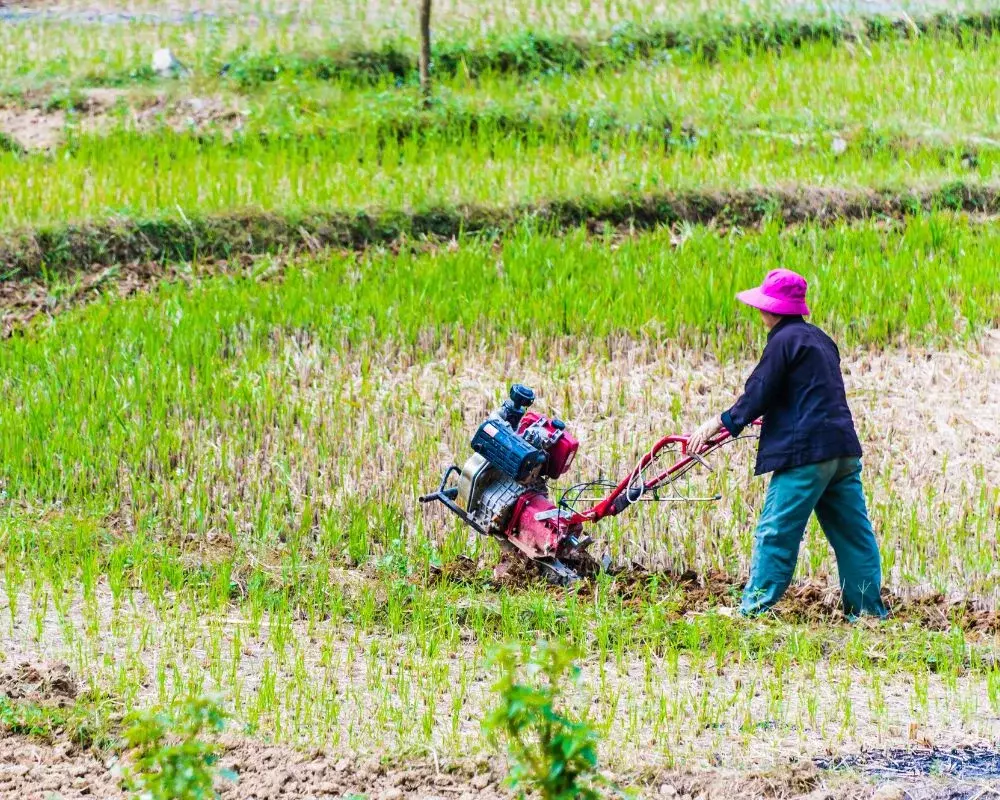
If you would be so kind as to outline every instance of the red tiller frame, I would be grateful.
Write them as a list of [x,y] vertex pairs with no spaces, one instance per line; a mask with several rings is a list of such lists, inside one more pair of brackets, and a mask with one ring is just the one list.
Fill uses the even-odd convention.
[[[687,445],[690,435],[673,434],[662,438],[646,453],[642,457],[636,466],[608,495],[589,509],[561,518],[565,525],[570,525],[586,522],[594,522],[616,513],[614,506],[616,500],[632,485],[634,480],[655,458],[661,449],[669,445],[676,444],[682,445],[682,456],[673,464],[657,475],[643,482],[643,493],[652,490],[668,478],[675,479],[699,462],[701,457],[734,439],[724,427],[719,433],[707,440],[704,449],[696,457],[687,453]],[[762,421],[756,420],[751,424],[758,427]]]

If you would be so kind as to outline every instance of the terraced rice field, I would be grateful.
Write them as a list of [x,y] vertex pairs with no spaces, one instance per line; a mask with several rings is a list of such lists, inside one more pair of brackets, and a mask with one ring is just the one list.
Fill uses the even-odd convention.
[[[667,2],[434,4],[434,97],[423,105],[416,81],[416,9],[399,3],[71,4],[0,7],[0,720],[0,796],[123,797],[124,730],[137,710],[176,711],[192,698],[213,696],[228,716],[222,763],[237,774],[216,784],[223,797],[509,797],[507,756],[490,745],[481,725],[497,701],[491,655],[500,645],[562,640],[574,649],[582,678],[567,702],[596,726],[600,770],[641,797],[987,798],[997,785],[992,756],[1000,728],[998,521],[1000,517],[999,69],[1000,9],[988,4],[897,6]],[[718,502],[650,504],[595,526],[593,552],[610,557],[610,571],[563,588],[507,567],[499,547],[416,499],[469,452],[469,436],[515,380],[535,387],[542,409],[561,414],[581,440],[581,456],[557,487],[624,473],[660,434],[687,431],[731,402],[764,345],[764,329],[733,297],[779,265],[808,278],[815,321],[840,343],[849,399],[864,446],[865,491],[881,547],[891,620],[848,624],[839,611],[834,556],[815,522],[808,529],[793,587],[772,616],[733,618],[767,481],[752,477],[754,442],[738,442],[684,488]],[[169,46],[185,66],[182,75],[163,77],[149,67],[154,49]]]

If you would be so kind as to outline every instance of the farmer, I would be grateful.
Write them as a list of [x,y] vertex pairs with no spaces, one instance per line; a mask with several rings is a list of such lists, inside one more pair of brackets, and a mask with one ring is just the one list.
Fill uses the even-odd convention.
[[755,474],[772,473],[756,532],[749,579],[743,594],[739,613],[749,617],[766,611],[780,599],[791,582],[807,520],[814,511],[836,555],[844,611],[851,620],[864,613],[884,618],[888,614],[880,596],[881,574],[879,550],[866,508],[861,479],[861,448],[847,401],[837,346],[828,335],[802,318],[810,313],[806,303],[807,281],[788,269],[773,269],[760,286],[737,294],[739,301],[758,309],[769,334],[761,359],[747,381],[744,393],[730,409],[702,424],[690,438],[687,449],[697,454],[711,437],[724,428],[735,437],[756,418],[763,417]]

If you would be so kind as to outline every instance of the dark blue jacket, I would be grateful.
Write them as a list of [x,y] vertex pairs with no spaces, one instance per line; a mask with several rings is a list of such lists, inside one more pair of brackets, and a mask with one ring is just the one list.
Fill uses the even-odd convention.
[[768,340],[760,361],[747,381],[744,393],[731,409],[721,415],[723,424],[733,436],[738,436],[744,427],[759,417],[763,417],[755,471],[758,475],[777,470],[844,457],[861,456],[861,448],[847,401],[840,365],[839,351],[831,338],[818,328],[808,323],[800,315],[783,318],[768,334]]

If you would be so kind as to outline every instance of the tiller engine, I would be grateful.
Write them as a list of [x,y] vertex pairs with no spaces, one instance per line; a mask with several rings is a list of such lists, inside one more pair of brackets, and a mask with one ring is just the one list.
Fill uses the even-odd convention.
[[[553,581],[568,582],[580,577],[580,571],[595,571],[599,564],[585,552],[593,540],[583,532],[584,524],[618,514],[639,501],[717,501],[720,496],[692,497],[676,492],[675,481],[699,463],[709,468],[701,456],[733,440],[725,430],[707,442],[701,454],[686,452],[687,435],[665,436],[640,458],[632,472],[618,483],[596,480],[574,485],[564,492],[557,504],[550,499],[548,482],[567,473],[580,446],[563,421],[528,410],[536,398],[533,390],[521,384],[512,385],[508,399],[480,425],[471,441],[473,453],[460,468],[451,465],[444,473],[438,491],[419,497],[420,503],[439,501],[477,532],[496,538],[505,546],[539,565]],[[679,456],[670,466],[655,466],[671,450]]]

